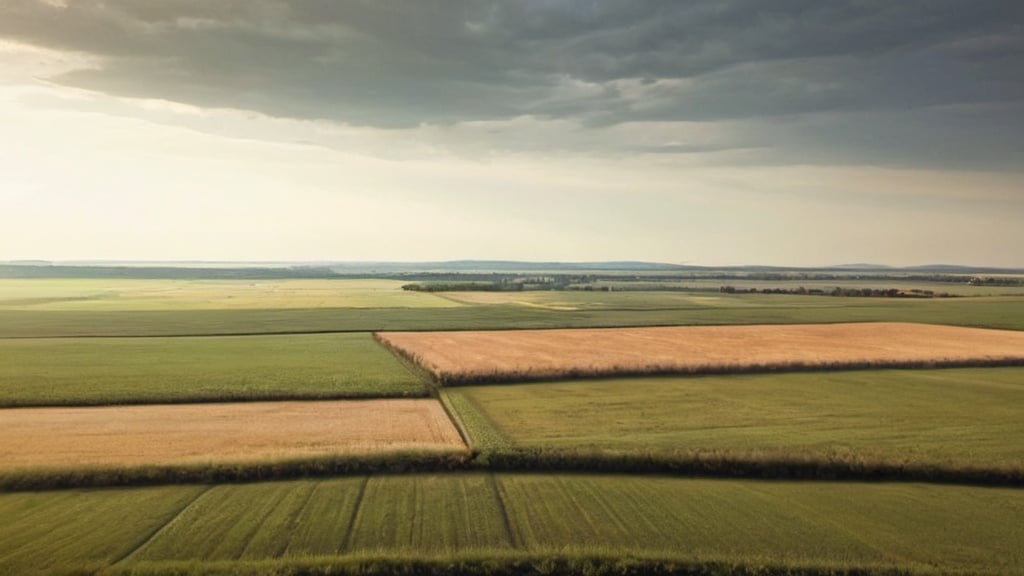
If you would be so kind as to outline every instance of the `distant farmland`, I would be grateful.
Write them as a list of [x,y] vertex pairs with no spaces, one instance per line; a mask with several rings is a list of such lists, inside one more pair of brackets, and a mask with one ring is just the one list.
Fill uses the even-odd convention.
[[618,375],[735,372],[810,368],[823,369],[899,366],[990,365],[1024,363],[1024,333],[1018,332],[907,323],[855,323],[845,324],[664,327],[596,329],[436,332],[388,332],[375,335],[380,341],[418,363],[444,384],[456,384]]
[[303,402],[280,402],[68,408],[31,408],[4,410],[0,422],[0,472],[32,470],[136,466],[291,459],[317,456],[422,450],[435,451],[459,451],[465,449],[459,435],[436,400],[418,399]]

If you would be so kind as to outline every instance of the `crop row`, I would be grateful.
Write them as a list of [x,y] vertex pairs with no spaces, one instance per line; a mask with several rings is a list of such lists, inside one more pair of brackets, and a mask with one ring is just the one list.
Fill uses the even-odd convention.
[[616,573],[613,558],[660,560],[679,567],[718,565],[723,573],[749,573],[769,566],[798,573],[842,573],[950,572],[1015,573],[1024,568],[1024,530],[1018,521],[1024,508],[1024,490],[905,484],[870,484],[726,481],[618,476],[505,475],[459,474],[359,477],[236,485],[170,487],[0,494],[0,573],[24,573],[82,569],[145,572],[202,566],[208,570],[286,573],[304,565],[319,566],[315,573],[372,571],[373,561],[417,557],[424,573],[438,573],[431,561],[477,562],[481,573],[526,573],[542,564],[605,558],[597,572]]

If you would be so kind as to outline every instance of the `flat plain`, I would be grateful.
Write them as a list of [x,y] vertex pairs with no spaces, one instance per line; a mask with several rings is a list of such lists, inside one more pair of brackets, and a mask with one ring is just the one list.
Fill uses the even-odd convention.
[[181,402],[276,399],[426,396],[424,384],[392,355],[375,343],[369,333],[240,337],[0,339],[0,406],[91,405],[152,402]]
[[[89,307],[74,310],[0,309],[0,338],[104,336],[168,336],[422,330],[486,330],[690,325],[767,324],[899,321],[1024,330],[1024,296],[936,299],[845,298],[762,294],[717,294],[688,298],[688,304],[648,305],[643,303],[665,297],[663,292],[631,292],[622,296],[614,292],[589,295],[595,303],[592,307],[568,310],[510,304],[485,304],[440,308],[401,307],[397,308],[299,308],[116,310],[105,310]],[[625,300],[619,304],[605,297]]]
[[[79,567],[85,557],[94,569],[114,565],[103,573],[142,572],[294,573],[303,568],[327,574],[331,566],[372,561],[380,563],[434,558],[449,565],[463,558],[490,558],[481,570],[528,558],[544,567],[543,557],[620,559],[657,558],[678,563],[701,562],[741,563],[762,568],[811,567],[821,573],[831,569],[899,569],[912,574],[957,573],[1016,574],[1024,567],[1024,529],[1018,521],[1024,510],[1024,494],[1021,490],[903,483],[814,483],[684,479],[605,475],[433,474],[359,477],[249,484],[0,494],[0,537],[6,552],[0,559],[0,571],[19,574]],[[43,537],[49,526],[60,536]]]
[[850,323],[844,324],[774,325],[494,331],[430,332],[388,332],[375,334],[378,340],[421,365],[442,383],[449,384],[631,374],[700,373],[814,368],[818,369],[924,365],[1024,363],[1024,332],[903,323]]
[[[401,291],[398,280],[288,280],[0,279],[0,406],[0,424],[12,427],[0,433],[0,460],[20,467],[0,468],[0,573],[25,574],[591,574],[850,575],[1020,574],[1024,572],[1022,415],[1024,368],[905,369],[692,376],[623,377],[437,389],[371,338],[374,331],[488,330],[663,326],[907,322],[1024,330],[1024,297],[870,298],[712,292],[617,291],[629,274],[607,292],[433,293]],[[329,410],[335,402],[261,403],[252,400],[317,400],[437,395],[470,441],[467,449],[435,400],[426,413],[372,408],[378,401],[337,402],[360,410]],[[801,465],[843,464],[852,475],[824,466],[807,475]],[[718,468],[674,466],[693,456]],[[57,425],[44,414],[64,409]],[[748,469],[733,463],[775,461]],[[152,404],[245,401],[240,404]],[[879,476],[872,463],[893,465]]]
[[391,399],[306,402],[265,402],[105,407],[23,408],[0,410],[0,472],[33,470],[120,467],[294,459],[324,456],[420,451],[457,452],[465,448],[458,433],[437,401],[430,399]]
[[457,306],[455,302],[427,293],[403,291],[401,281],[381,279],[281,279],[265,280],[159,279],[118,278],[96,279],[9,279],[0,279],[0,309],[48,311],[100,310],[117,311],[192,310],[326,308],[443,308]]
[[610,379],[445,388],[441,393],[466,430],[473,445],[485,451],[522,448],[570,453],[639,454],[667,457],[707,454],[743,460],[787,459],[865,463],[908,464],[939,467],[1024,471],[1024,407],[1024,367],[916,370],[879,370]]

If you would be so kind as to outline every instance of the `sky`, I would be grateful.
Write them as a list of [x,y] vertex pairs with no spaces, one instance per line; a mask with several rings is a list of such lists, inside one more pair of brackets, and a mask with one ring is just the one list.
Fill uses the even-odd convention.
[[0,259],[399,261],[502,259],[545,261],[635,260],[704,265],[959,264],[1024,268],[1024,4],[1018,0],[693,0],[354,1],[315,0],[0,0]]

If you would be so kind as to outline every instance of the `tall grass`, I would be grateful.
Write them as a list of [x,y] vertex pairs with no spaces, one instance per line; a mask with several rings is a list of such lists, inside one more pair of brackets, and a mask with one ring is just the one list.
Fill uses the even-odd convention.
[[103,570],[99,576],[237,576],[242,574],[284,576],[570,576],[853,576],[967,576],[978,572],[968,570],[947,570],[921,565],[912,567],[862,564],[856,565],[796,563],[789,564],[778,561],[745,562],[724,560],[697,561],[673,558],[667,555],[637,553],[589,552],[544,554],[500,551],[440,555],[381,553],[359,553],[340,558],[308,558],[233,562],[229,561],[209,562],[149,562]]
[[414,451],[354,456],[350,455],[312,458],[296,458],[266,461],[155,466],[48,468],[29,469],[0,473],[0,491],[48,490],[113,486],[138,486],[195,483],[256,482],[285,479],[355,475],[374,473],[403,473],[465,470],[472,455],[467,452],[450,450],[446,451]]
[[[499,369],[486,372],[458,372],[431,370],[427,360],[423,355],[412,351],[391,347],[399,354],[428,371],[439,386],[449,387],[491,385],[532,382],[665,376],[680,376],[744,374],[796,372],[822,372],[897,369],[971,368],[1024,366],[1024,356],[1013,356],[971,359],[885,360],[848,362],[844,361],[818,361],[814,362],[792,361],[746,364],[715,364],[683,365],[675,363],[651,364],[640,367],[615,365],[607,366],[578,366],[549,370],[529,368],[516,370]],[[386,345],[378,336],[378,341]]]

